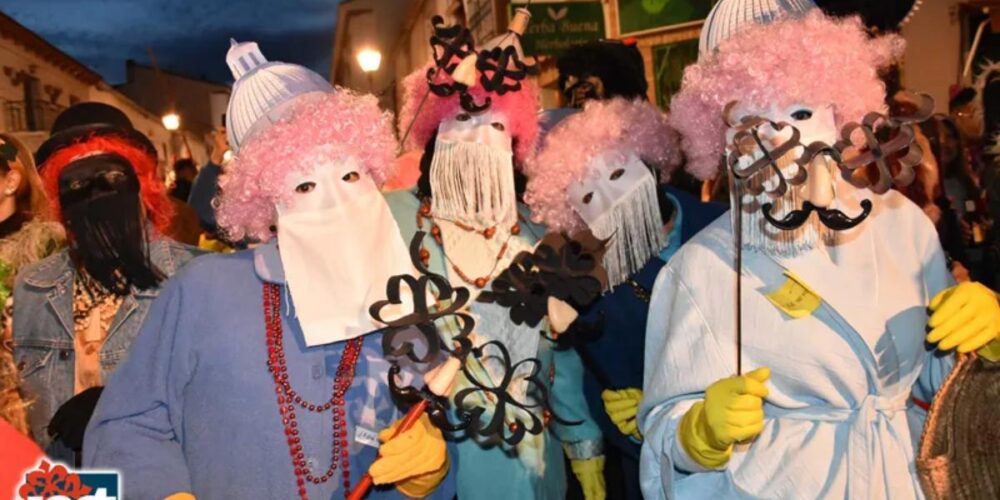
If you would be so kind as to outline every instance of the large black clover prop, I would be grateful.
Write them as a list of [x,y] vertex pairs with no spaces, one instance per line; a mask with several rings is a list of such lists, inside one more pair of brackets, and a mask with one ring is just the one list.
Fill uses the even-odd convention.
[[[469,335],[472,331],[475,323],[472,317],[463,311],[471,295],[465,287],[453,288],[445,277],[431,273],[419,256],[421,245],[426,233],[418,232],[410,243],[410,259],[421,276],[399,275],[391,277],[386,285],[386,299],[375,302],[369,309],[370,317],[387,326],[383,329],[382,345],[384,354],[391,358],[407,357],[416,363],[427,363],[437,359],[441,351],[456,354],[467,353],[471,346]],[[458,333],[452,338],[453,346],[445,344],[438,333],[436,321],[453,319],[459,327]],[[387,319],[383,313],[387,308],[395,308],[403,304],[404,295],[412,301],[413,311],[394,319]],[[419,338],[422,342],[424,354],[418,354],[417,344],[411,340],[414,331],[419,332]],[[432,310],[427,301],[432,296],[436,302]],[[401,287],[405,284],[410,291],[405,295]],[[445,304],[444,308],[437,308],[438,304]]]
[[[471,386],[458,391],[455,396],[456,411],[461,421],[467,425],[465,429],[467,435],[501,439],[509,445],[516,445],[528,434],[538,435],[545,430],[545,415],[565,425],[576,425],[580,423],[562,419],[550,410],[548,389],[540,377],[540,361],[534,358],[528,358],[512,364],[510,354],[502,342],[490,341],[472,349],[472,356],[480,362],[500,363],[504,367],[502,379],[494,385],[480,379],[466,369],[464,373]],[[518,382],[525,382],[525,400],[521,401],[511,395],[511,385]],[[493,404],[492,410],[476,403],[485,399]],[[543,413],[543,419],[538,416],[539,412]]]
[[849,123],[842,128],[841,138],[834,146],[843,177],[854,186],[860,188],[869,188],[874,192],[883,194],[893,186],[902,187],[910,184],[915,178],[915,167],[920,164],[924,153],[916,140],[914,125],[926,120],[932,115],[934,103],[930,96],[923,94],[909,94],[911,101],[915,103],[915,109],[905,114],[889,116],[878,112],[869,112],[860,123],[855,122]]
[[[502,440],[512,445],[521,441],[526,433],[537,434],[544,430],[543,423],[532,409],[551,415],[547,389],[538,376],[539,360],[531,358],[512,364],[508,349],[501,343],[494,340],[475,347],[470,337],[475,325],[474,318],[464,311],[470,296],[468,289],[461,287],[453,288],[445,277],[432,273],[418,256],[425,233],[417,232],[410,244],[411,262],[421,276],[402,275],[391,277],[386,286],[387,299],[373,303],[369,311],[373,319],[387,325],[382,331],[384,356],[392,365],[389,371],[388,384],[394,397],[410,405],[426,401],[428,416],[435,425],[447,432],[465,431],[466,435]],[[460,390],[455,397],[456,423],[449,418],[449,402],[447,397],[436,395],[425,387],[402,386],[400,361],[405,358],[417,363],[426,364],[439,360],[442,351],[461,361],[461,372],[472,386]],[[483,366],[488,362],[495,367],[499,364],[500,382],[493,385],[481,380],[470,367],[471,363]],[[394,319],[387,319],[383,313],[404,304],[403,284],[409,289],[413,311]],[[449,342],[444,342],[438,332],[437,321],[455,320],[460,330]],[[511,395],[512,383],[526,383],[525,401]],[[436,305],[429,308],[427,297],[434,297]],[[514,420],[510,425],[502,425],[509,414]]]
[[[785,122],[775,122],[759,116],[749,116],[737,121],[730,120],[730,113],[737,103],[733,102],[726,106],[725,115],[727,122],[735,131],[731,144],[730,151],[726,158],[727,167],[735,178],[746,182],[746,188],[754,197],[766,191],[769,197],[774,199],[782,197],[787,191],[789,185],[798,186],[805,182],[807,175],[805,168],[797,168],[794,175],[786,177],[778,161],[794,152],[796,148],[801,147],[799,130]],[[763,131],[765,127],[777,134],[788,128],[792,129],[790,137],[777,146],[770,147],[771,141],[763,139]],[[772,178],[773,187],[765,187]]]
[[[521,60],[514,47],[510,46],[476,51],[473,38],[468,28],[460,26],[445,26],[442,16],[435,16],[432,20],[433,32],[430,42],[434,56],[434,66],[428,69],[426,76],[430,91],[440,97],[449,97],[458,93],[461,108],[471,114],[483,113],[492,106],[492,98],[489,94],[479,103],[470,92],[467,85],[457,81],[438,82],[438,77],[442,72],[450,76],[466,57],[475,55],[476,69],[479,73],[479,82],[487,93],[501,96],[511,91],[519,91],[522,87],[522,81],[530,75],[538,74],[538,65],[530,65]],[[509,32],[506,36],[517,36]]]
[[546,315],[549,297],[562,300],[579,310],[589,305],[599,298],[607,279],[601,261],[606,242],[600,241],[588,231],[579,234],[572,238],[564,234],[550,234],[531,252],[522,252],[511,262],[510,266],[494,279],[489,290],[484,290],[476,300],[480,302],[497,304],[508,309],[511,320],[516,324],[536,327]]

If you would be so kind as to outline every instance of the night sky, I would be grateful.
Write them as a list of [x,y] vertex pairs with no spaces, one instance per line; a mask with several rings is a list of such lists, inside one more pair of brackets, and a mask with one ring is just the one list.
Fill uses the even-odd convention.
[[258,42],[264,55],[270,59],[303,64],[326,76],[329,72],[334,26],[338,0],[0,0],[0,10],[101,74],[111,84],[123,83],[125,76],[125,60],[132,59],[148,64],[147,48],[152,46],[161,68],[220,82],[228,82],[232,80],[224,59],[230,36],[240,41],[253,40]]

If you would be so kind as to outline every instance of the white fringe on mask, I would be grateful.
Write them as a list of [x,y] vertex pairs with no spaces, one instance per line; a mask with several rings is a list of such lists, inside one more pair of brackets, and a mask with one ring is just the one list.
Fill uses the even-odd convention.
[[[811,250],[821,241],[832,242],[835,238],[835,233],[822,225],[817,216],[813,213],[807,222],[795,230],[782,230],[769,223],[763,214],[763,205],[770,202],[773,206],[770,212],[775,219],[782,219],[789,211],[802,209],[804,200],[800,192],[801,186],[789,186],[786,192],[781,198],[773,199],[765,192],[755,196],[750,193],[749,186],[760,186],[765,182],[758,179],[751,179],[749,184],[737,181],[736,188],[730,191],[731,206],[738,206],[742,208],[743,245],[745,249],[782,257],[792,257]],[[793,157],[787,155],[778,161],[787,177],[794,173],[796,167],[790,167]],[[773,188],[774,178],[767,180],[766,187]]]
[[600,216],[590,227],[595,236],[602,239],[611,238],[604,259],[604,263],[608,276],[609,289],[624,282],[643,267],[649,259],[663,248],[665,241],[662,218],[657,199],[657,184],[653,175],[645,175],[643,180],[635,185],[630,193],[617,201],[613,207]]
[[511,152],[479,144],[438,140],[435,145],[435,151],[430,169],[430,183],[433,196],[431,209],[435,217],[457,220],[484,228],[496,224],[514,223],[517,212],[512,157]]

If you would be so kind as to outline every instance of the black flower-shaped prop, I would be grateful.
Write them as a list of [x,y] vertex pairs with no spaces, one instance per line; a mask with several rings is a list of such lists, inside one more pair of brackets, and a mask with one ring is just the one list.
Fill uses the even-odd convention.
[[502,367],[500,380],[495,383],[479,378],[471,369],[463,372],[471,385],[458,391],[454,399],[457,414],[463,423],[467,435],[502,440],[509,445],[516,445],[528,434],[536,435],[543,432],[549,418],[566,425],[580,424],[562,419],[552,411],[548,403],[549,396],[547,387],[540,376],[540,362],[534,358],[529,358],[513,363],[510,354],[502,342],[490,341],[473,348],[471,355],[480,365],[493,364]]
[[[793,175],[787,178],[779,162],[795,153],[798,148],[802,148],[800,131],[786,122],[775,122],[759,116],[745,117],[738,121],[731,120],[730,115],[737,102],[732,102],[726,108],[725,114],[730,127],[735,131],[726,160],[727,167],[735,178],[745,183],[746,188],[754,197],[766,191],[770,198],[781,198],[787,191],[789,185],[797,186],[805,182],[807,174],[805,169],[797,166]],[[790,129],[790,136],[774,146],[775,139]],[[764,135],[766,130],[769,136]]]
[[[431,273],[419,256],[421,245],[426,233],[418,232],[410,243],[410,258],[420,276],[400,275],[391,277],[386,285],[386,298],[371,305],[368,311],[372,318],[386,326],[383,330],[382,346],[384,354],[391,358],[407,357],[417,363],[426,363],[437,360],[441,351],[460,355],[467,352],[471,346],[469,335],[474,327],[474,319],[464,311],[471,295],[466,287],[453,288],[447,278]],[[454,321],[458,327],[456,334],[450,339],[450,344],[443,341],[438,332],[437,321]],[[387,317],[408,304],[412,304],[412,310],[393,318]],[[433,299],[435,303],[430,305],[427,299]]]
[[589,305],[599,297],[607,282],[606,273],[601,264],[606,243],[594,237],[589,230],[575,234],[572,238],[565,234],[549,234],[530,252],[523,252],[514,258],[509,267],[493,280],[490,290],[484,290],[476,300],[480,302],[497,304],[508,309],[511,320],[516,324],[536,327],[547,314],[550,297],[558,299],[579,310]]
[[[430,91],[440,97],[448,97],[458,94],[461,107],[468,113],[477,114],[486,111],[492,104],[492,95],[502,96],[508,92],[521,90],[523,81],[530,75],[539,73],[537,65],[530,65],[521,59],[515,47],[509,45],[490,48],[477,51],[470,30],[461,26],[447,26],[439,15],[432,19],[433,34],[430,41],[434,57],[434,66],[428,69],[426,76]],[[477,75],[474,79],[453,78],[464,64],[471,64]],[[470,86],[481,85],[487,95],[479,103],[470,91]],[[505,36],[515,37],[520,35],[509,31]],[[442,78],[443,73],[449,78]]]
[[879,194],[886,193],[892,186],[903,187],[910,184],[915,177],[915,169],[921,162],[924,153],[916,140],[914,125],[928,119],[933,111],[933,98],[923,94],[909,94],[908,98],[913,104],[910,110],[904,114],[890,116],[877,112],[869,112],[860,123],[856,122],[849,123],[842,128],[841,138],[834,146],[839,156],[838,161],[844,179],[859,188],[868,188]]
[[[403,402],[418,405],[421,412],[426,411],[434,424],[446,432],[464,431],[467,435],[501,440],[516,445],[526,433],[537,434],[543,431],[541,420],[534,412],[551,415],[546,387],[538,377],[539,360],[530,357],[513,364],[507,347],[502,342],[490,341],[475,346],[472,333],[476,322],[465,310],[470,292],[464,287],[453,288],[445,277],[432,273],[420,258],[419,253],[425,233],[417,232],[410,244],[411,261],[420,276],[401,275],[392,277],[387,284],[387,298],[372,305],[370,311],[372,318],[387,325],[383,331],[383,353],[391,364],[388,383],[393,396]],[[402,384],[400,363],[406,360],[425,365],[438,364],[423,377],[427,385],[420,389]],[[447,397],[453,382],[459,373],[470,385],[459,390],[454,399],[454,418],[449,418],[450,403]],[[440,322],[454,321],[457,331],[451,338],[443,339],[439,331]],[[388,313],[412,305],[412,310],[393,318],[387,317]],[[511,423],[505,426],[493,421],[504,422],[509,419]],[[447,353],[446,361],[441,362],[442,352]],[[453,367],[450,375],[441,375],[449,370],[449,366]],[[586,267],[576,262],[576,268]],[[489,379],[499,380],[494,385]],[[431,297],[435,304],[427,303]],[[490,377],[490,372],[499,376]]]

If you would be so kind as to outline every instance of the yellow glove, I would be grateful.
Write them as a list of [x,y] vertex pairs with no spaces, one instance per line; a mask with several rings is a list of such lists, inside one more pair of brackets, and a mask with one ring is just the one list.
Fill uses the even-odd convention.
[[966,282],[940,292],[930,301],[929,308],[933,313],[928,322],[929,333],[926,338],[927,342],[937,345],[938,349],[945,350],[957,349],[958,353],[967,353],[980,349],[996,339],[1000,333],[1000,303],[995,293],[980,283]]
[[603,472],[605,461],[603,455],[595,458],[571,461],[571,468],[574,474],[581,485],[585,500],[604,500],[606,497],[606,487]]
[[166,497],[164,500],[196,500],[196,498],[193,494],[186,492],[178,492]]
[[608,416],[621,433],[642,441],[642,436],[637,425],[637,414],[643,395],[642,390],[637,388],[627,388],[620,390],[604,390],[601,395]]
[[234,252],[234,249],[221,240],[214,239],[204,233],[199,236],[198,248],[200,249],[215,253],[230,253]]
[[717,469],[729,461],[733,443],[754,439],[763,429],[764,421],[763,400],[769,393],[764,384],[770,377],[770,368],[762,367],[743,376],[735,376],[717,381],[706,389],[704,401],[699,401],[684,415],[678,429],[678,437],[683,448],[695,462],[709,469]]
[[379,449],[379,458],[370,466],[369,473],[376,485],[395,483],[398,490],[409,497],[423,497],[433,491],[446,475],[449,467],[446,446],[441,431],[434,426],[425,413],[412,427],[393,438],[393,435],[401,420],[397,421],[379,433],[379,439],[382,444]]

